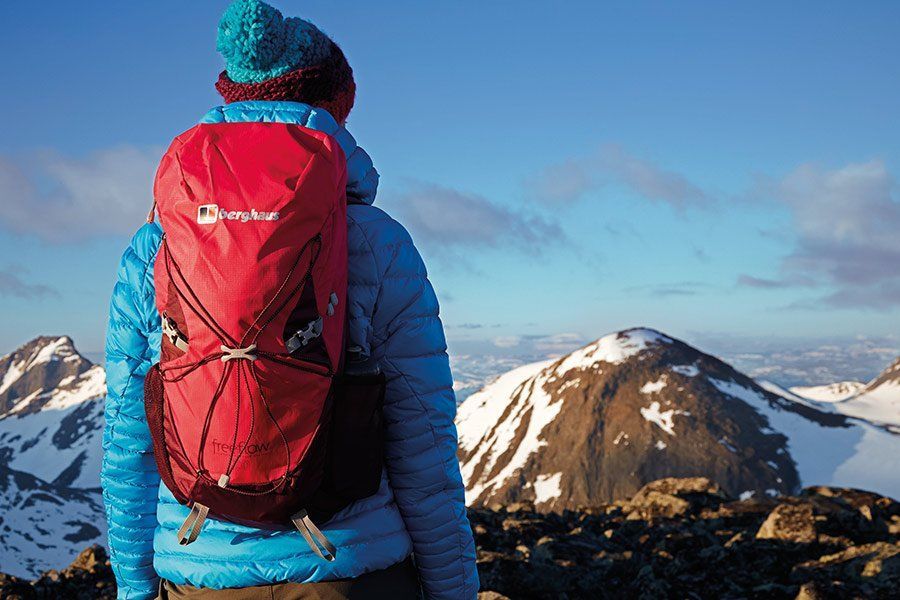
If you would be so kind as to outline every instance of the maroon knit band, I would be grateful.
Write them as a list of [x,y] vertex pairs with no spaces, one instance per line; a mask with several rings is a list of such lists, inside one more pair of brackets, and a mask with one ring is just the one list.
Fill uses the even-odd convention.
[[332,42],[329,59],[315,66],[291,71],[280,76],[258,83],[238,83],[231,80],[225,71],[221,73],[215,87],[227,103],[250,100],[284,100],[301,102],[327,110],[340,123],[344,123],[354,104],[356,87],[351,68],[339,47]]

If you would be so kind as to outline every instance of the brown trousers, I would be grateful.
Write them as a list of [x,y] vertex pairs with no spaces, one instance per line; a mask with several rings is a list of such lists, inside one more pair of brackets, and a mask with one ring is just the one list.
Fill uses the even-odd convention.
[[417,572],[412,561],[409,557],[404,561],[385,569],[364,574],[356,578],[312,583],[283,583],[235,589],[216,590],[185,585],[176,585],[166,581],[161,582],[158,600],[387,600],[418,600],[421,596]]

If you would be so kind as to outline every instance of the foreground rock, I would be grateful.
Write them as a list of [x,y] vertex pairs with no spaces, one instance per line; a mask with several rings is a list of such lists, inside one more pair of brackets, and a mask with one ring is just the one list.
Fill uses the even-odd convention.
[[116,588],[107,553],[102,547],[95,545],[83,550],[70,566],[60,571],[52,570],[45,573],[35,581],[29,581],[6,575],[0,574],[0,598],[7,600],[24,600],[65,599],[69,600],[112,599],[116,598]]
[[484,599],[489,591],[512,599],[549,598],[567,599],[630,598],[804,598],[808,599],[855,598],[900,598],[900,503],[866,492],[833,488],[808,488],[798,496],[737,501],[724,495],[716,484],[702,478],[660,480],[644,486],[632,499],[589,509],[542,515],[524,503],[498,510],[470,510],[478,548],[478,563]]
[[[476,539],[479,572],[482,584],[481,600],[556,599],[667,599],[746,598],[826,600],[900,597],[900,502],[862,491],[822,487],[805,489],[799,496],[738,500],[728,497],[716,484],[704,478],[666,479],[648,483],[631,499],[597,507],[554,513],[538,513],[527,502],[489,509],[472,509],[469,513]],[[50,571],[34,582],[0,575],[0,599],[72,598],[115,598],[115,588],[106,553],[98,546],[86,549],[71,566],[60,572]]]

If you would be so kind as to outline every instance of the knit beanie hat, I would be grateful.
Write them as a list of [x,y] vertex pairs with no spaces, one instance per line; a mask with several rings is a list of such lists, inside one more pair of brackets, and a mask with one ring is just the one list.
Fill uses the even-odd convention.
[[325,109],[340,123],[345,122],[354,103],[356,87],[350,66],[339,47],[310,22],[294,17],[285,19],[278,10],[260,0],[234,0],[225,11],[218,28],[217,49],[226,60],[226,69],[220,75],[215,87],[227,103],[246,100],[289,100],[301,102]]

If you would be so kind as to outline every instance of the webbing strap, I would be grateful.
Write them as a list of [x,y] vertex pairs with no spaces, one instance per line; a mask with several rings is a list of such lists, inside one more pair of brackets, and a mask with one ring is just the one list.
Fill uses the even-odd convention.
[[209,510],[207,506],[195,502],[192,506],[191,510],[177,533],[178,540],[180,545],[187,545],[195,541],[199,536]]
[[307,510],[303,509],[291,517],[292,522],[304,538],[312,550],[321,558],[330,562],[334,561],[336,557],[336,548],[313,522],[308,515]]

